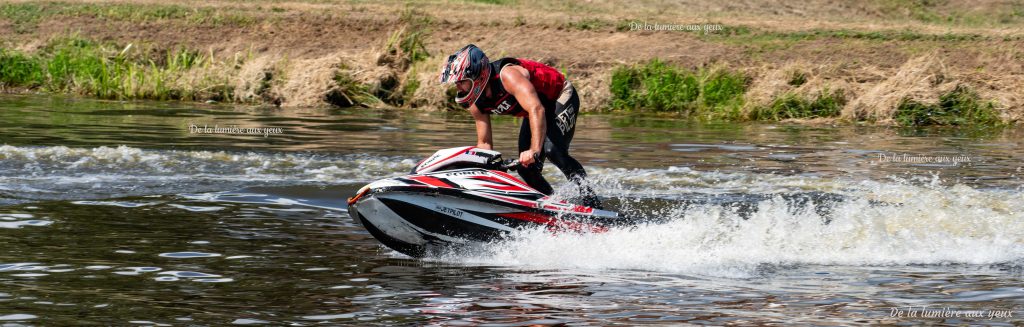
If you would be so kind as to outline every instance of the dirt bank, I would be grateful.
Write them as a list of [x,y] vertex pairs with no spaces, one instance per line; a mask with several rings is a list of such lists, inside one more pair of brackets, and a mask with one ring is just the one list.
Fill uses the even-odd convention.
[[[189,48],[224,61],[230,58],[236,65],[217,65],[230,82],[234,100],[290,106],[344,105],[354,95],[364,94],[386,99],[376,104],[438,109],[446,104],[445,90],[436,84],[435,75],[441,59],[465,43],[476,43],[493,58],[504,56],[525,57],[543,61],[567,73],[580,90],[585,112],[608,107],[611,71],[616,67],[646,62],[656,58],[687,68],[724,67],[750,76],[746,107],[764,105],[783,94],[814,94],[823,89],[842,90],[847,100],[840,117],[890,122],[897,105],[904,100],[935,104],[940,95],[962,84],[971,87],[985,100],[993,102],[1004,120],[1024,119],[1024,3],[1012,1],[914,1],[880,0],[852,4],[842,1],[815,0],[797,4],[770,0],[747,0],[718,4],[709,1],[645,2],[590,1],[582,3],[500,1],[434,1],[414,4],[349,1],[255,1],[243,3],[215,0],[198,6],[192,1],[91,1],[68,3],[17,1],[0,5],[0,47],[27,52],[40,51],[50,40],[70,35],[117,44],[143,44],[155,49]],[[388,41],[400,30],[399,41],[412,37],[430,55],[413,61],[404,47]],[[805,76],[801,83],[789,82],[795,74]],[[709,31],[688,31],[690,24]]]

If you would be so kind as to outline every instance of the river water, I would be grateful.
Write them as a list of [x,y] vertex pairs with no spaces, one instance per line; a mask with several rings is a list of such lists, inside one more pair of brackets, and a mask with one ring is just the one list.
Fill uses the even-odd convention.
[[[797,324],[842,325],[896,323],[1013,325],[1024,312],[1024,206],[1022,133],[1018,130],[901,129],[865,126],[813,126],[749,123],[695,123],[655,117],[629,118],[589,115],[580,118],[572,149],[609,207],[626,215],[650,218],[650,223],[600,234],[554,234],[527,230],[480,253],[412,259],[384,248],[346,215],[344,199],[372,180],[402,174],[435,149],[473,144],[472,120],[465,114],[357,109],[281,109],[174,103],[100,101],[32,95],[2,95],[0,107],[0,325],[402,325],[478,325]],[[494,121],[497,150],[513,155],[518,121],[505,118]],[[553,166],[545,170],[560,194],[572,188]]]

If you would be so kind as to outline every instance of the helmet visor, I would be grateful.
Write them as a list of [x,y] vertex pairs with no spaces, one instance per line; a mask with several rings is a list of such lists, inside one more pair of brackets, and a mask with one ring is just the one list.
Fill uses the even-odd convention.
[[456,58],[455,54],[449,56],[444,65],[441,73],[439,77],[440,83],[445,84],[451,83],[453,78],[456,73],[456,68],[452,67],[453,63]]

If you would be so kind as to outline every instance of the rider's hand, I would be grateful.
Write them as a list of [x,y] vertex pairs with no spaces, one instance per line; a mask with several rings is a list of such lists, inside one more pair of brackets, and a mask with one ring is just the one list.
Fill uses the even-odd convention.
[[520,153],[519,160],[520,164],[525,167],[528,167],[538,159],[539,152],[531,150],[527,150]]

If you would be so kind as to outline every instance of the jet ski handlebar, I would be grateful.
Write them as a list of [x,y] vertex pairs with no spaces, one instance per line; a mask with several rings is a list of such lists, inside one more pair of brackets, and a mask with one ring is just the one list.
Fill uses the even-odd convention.
[[[512,170],[521,164],[519,159],[509,159],[507,160],[502,160],[497,163],[497,167],[491,169],[498,169],[504,171]],[[540,153],[534,153],[534,159],[539,161]]]
[[520,161],[517,159],[511,159],[507,160],[504,160],[500,162],[496,168],[500,170],[505,171],[511,170],[520,165]]

